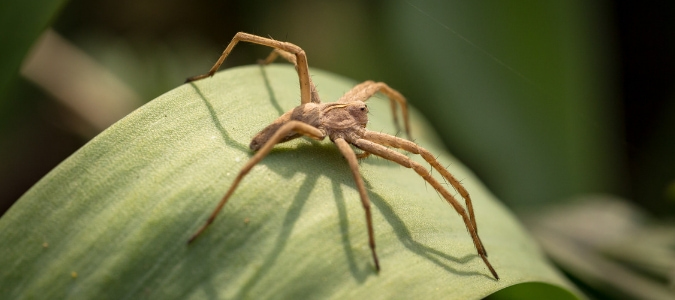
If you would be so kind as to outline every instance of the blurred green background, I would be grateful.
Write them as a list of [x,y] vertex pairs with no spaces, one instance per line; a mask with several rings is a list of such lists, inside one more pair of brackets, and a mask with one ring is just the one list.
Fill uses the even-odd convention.
[[[585,212],[611,212],[612,203],[626,207],[612,216],[633,221],[641,236],[650,236],[652,225],[670,230],[675,209],[675,2],[660,1],[496,1],[434,1],[430,0],[360,1],[154,1],[108,0],[36,1],[7,1],[0,5],[2,48],[0,107],[0,206],[3,212],[31,186],[56,165],[113,122],[140,105],[181,84],[186,77],[207,72],[237,30],[295,43],[308,53],[309,65],[361,81],[369,79],[386,82],[403,93],[412,105],[428,117],[450,151],[471,168],[499,198],[520,215],[548,251],[550,228],[572,234],[571,240],[605,256],[608,244],[596,245],[594,237],[577,238],[570,226],[546,223],[565,210],[564,218],[575,214],[559,207],[569,204]],[[631,261],[642,254],[615,255],[610,262],[631,263],[628,269],[661,288],[673,283],[674,272],[673,240],[665,238],[645,243],[647,249],[671,249],[663,254],[665,263]],[[552,258],[588,293],[597,297],[617,296],[594,283],[561,254],[551,253]],[[268,48],[240,43],[223,67],[253,63],[268,54]],[[624,229],[600,222],[592,216],[576,223],[593,228]],[[49,26],[53,29],[33,48],[31,57],[25,52]]]

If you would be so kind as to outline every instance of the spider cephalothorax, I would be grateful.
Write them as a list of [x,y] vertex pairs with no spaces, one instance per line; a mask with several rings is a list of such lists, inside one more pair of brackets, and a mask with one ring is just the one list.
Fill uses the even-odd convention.
[[[411,141],[383,133],[366,130],[368,109],[365,103],[370,97],[379,92],[387,96],[390,100],[395,123],[398,127],[397,106],[401,107],[406,134],[410,135],[406,100],[400,93],[381,82],[366,81],[356,86],[342,96],[338,101],[330,103],[321,103],[319,96],[309,74],[305,53],[301,48],[293,44],[240,32],[233,39],[216,63],[207,74],[189,78],[187,82],[211,76],[215,73],[236,44],[240,41],[255,43],[275,48],[263,64],[271,63],[279,55],[294,64],[299,76],[301,95],[301,105],[285,113],[257,134],[250,143],[250,148],[256,152],[239,173],[226,193],[203,226],[189,239],[190,243],[209,226],[226,203],[244,176],[271,151],[274,145],[303,136],[321,140],[327,137],[335,144],[346,159],[353,174],[366,215],[370,247],[376,270],[380,269],[379,262],[375,248],[375,243],[369,199],[362,179],[358,171],[358,159],[373,154],[395,162],[416,172],[436,190],[461,216],[471,237],[479,255],[495,278],[499,278],[496,272],[487,259],[487,253],[478,235],[472,204],[469,194],[454,176],[441,165],[430,152]],[[391,148],[398,148],[421,156],[462,196],[466,204],[466,209],[435,179],[425,167]],[[357,156],[350,145],[364,151]]]

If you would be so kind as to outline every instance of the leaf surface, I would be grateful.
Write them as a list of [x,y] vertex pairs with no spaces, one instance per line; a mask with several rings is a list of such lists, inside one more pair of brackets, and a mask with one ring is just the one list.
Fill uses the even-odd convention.
[[[205,220],[251,155],[248,144],[254,135],[281,114],[299,104],[298,78],[291,66],[270,65],[233,68],[197,82],[185,84],[157,98],[108,128],[43,178],[0,219],[0,294],[3,299],[27,298],[130,299],[276,298],[281,299],[478,299],[515,284],[518,298],[532,297],[527,287],[561,299],[576,299],[575,292],[546,260],[543,253],[515,218],[470,172],[440,147],[433,132],[413,109],[411,121],[416,142],[430,150],[461,181],[473,197],[479,232],[501,281],[494,280],[478,256],[460,216],[413,171],[373,156],[359,162],[373,208],[374,227],[382,271],[375,273],[369,250],[364,214],[349,167],[329,139],[321,142],[299,139],[280,145],[246,176],[212,226],[190,246],[185,242]],[[356,83],[315,69],[312,76],[325,102],[334,101]],[[369,129],[395,134],[389,104],[383,95],[369,99],[370,117]]]

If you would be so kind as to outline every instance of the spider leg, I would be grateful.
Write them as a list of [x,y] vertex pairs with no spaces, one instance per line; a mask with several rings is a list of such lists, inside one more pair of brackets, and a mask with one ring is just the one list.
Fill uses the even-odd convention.
[[355,86],[341,97],[337,102],[348,102],[359,101],[364,102],[378,92],[380,92],[387,96],[390,100],[394,123],[398,129],[400,127],[397,114],[397,108],[396,104],[400,105],[402,112],[406,134],[410,140],[412,139],[408,117],[407,102],[404,96],[394,89],[390,87],[385,83],[381,82],[375,82],[369,80]]
[[435,179],[431,175],[427,169],[404,155],[386,147],[369,140],[363,139],[357,139],[351,143],[365,151],[395,162],[403,166],[414,170],[437,191],[441,194],[446,201],[453,207],[462,218],[476,248],[479,255],[494,277],[495,279],[499,279],[498,275],[488,260],[486,252],[470,217],[466,211],[454,197]]
[[259,60],[259,64],[266,65],[270,64],[280,56],[289,62],[292,63],[297,66],[297,61],[296,56],[288,52],[278,49],[273,49],[266,59],[262,60]]
[[[258,63],[262,65],[266,65],[270,64],[280,56],[294,65],[297,71],[298,67],[297,60],[295,55],[289,52],[279,49],[273,49],[270,53],[267,58],[263,60],[259,60]],[[311,102],[316,103],[321,103],[319,95],[317,90],[315,86],[310,77],[309,76],[309,81],[311,93]]]
[[357,157],[352,149],[346,141],[342,138],[338,138],[333,141],[346,159],[353,174],[366,216],[367,228],[368,228],[369,242],[376,270],[380,270],[379,262],[375,248],[374,232],[372,222],[372,216],[370,208],[370,201],[367,194],[363,180],[358,170],[358,164]]
[[303,49],[291,43],[278,41],[270,38],[266,38],[242,32],[238,32],[233,38],[221,55],[217,61],[209,71],[208,73],[191,77],[185,81],[189,82],[212,76],[213,76],[236,45],[240,41],[258,44],[282,50],[295,55],[296,60],[295,63],[299,78],[301,93],[301,104],[309,103],[311,100],[311,82],[308,69],[307,58]]
[[461,195],[464,200],[473,226],[477,232],[478,229],[476,223],[475,216],[470,195],[466,189],[461,184],[447,169],[442,166],[430,152],[413,142],[390,135],[382,133],[367,130],[363,137],[368,140],[383,145],[401,149],[421,156],[449,182],[457,192]]
[[290,132],[295,132],[320,140],[324,138],[326,134],[322,131],[310,125],[299,121],[291,120],[279,128],[265,143],[247,163],[240,171],[225,195],[220,201],[207,220],[190,238],[187,243],[190,243],[204,231],[214,220],[220,211],[233,193],[240,182],[247,173],[270,152],[275,145],[284,139]]
[[356,154],[357,159],[364,159],[371,155],[371,153],[367,152],[364,151],[364,152]]

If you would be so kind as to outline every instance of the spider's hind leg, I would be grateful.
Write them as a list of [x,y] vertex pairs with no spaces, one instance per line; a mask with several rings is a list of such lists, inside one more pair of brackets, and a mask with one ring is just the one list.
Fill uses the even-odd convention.
[[464,187],[447,169],[443,167],[429,151],[413,142],[386,134],[367,130],[363,137],[368,140],[379,144],[404,150],[414,154],[418,154],[443,176],[442,177],[461,195],[465,202],[466,207],[473,226],[477,232],[478,229],[476,223],[473,207],[470,195]]
[[[499,277],[487,258],[487,253],[481,239],[479,238],[470,204],[470,199],[467,199],[467,209],[465,210],[461,205],[430,173],[425,167],[402,154],[385,146],[401,148],[407,151],[411,151],[396,143],[410,143],[423,150],[427,151],[413,143],[396,137],[370,131],[366,131],[365,139],[358,139],[352,142],[356,147],[381,157],[395,162],[405,167],[412,169],[435,189],[454,209],[462,218],[465,225],[472,239],[474,245],[479,255],[496,280],[500,278]],[[444,170],[448,173],[444,168],[438,168],[433,164],[432,166],[439,171]],[[434,160],[435,164],[439,164]]]

